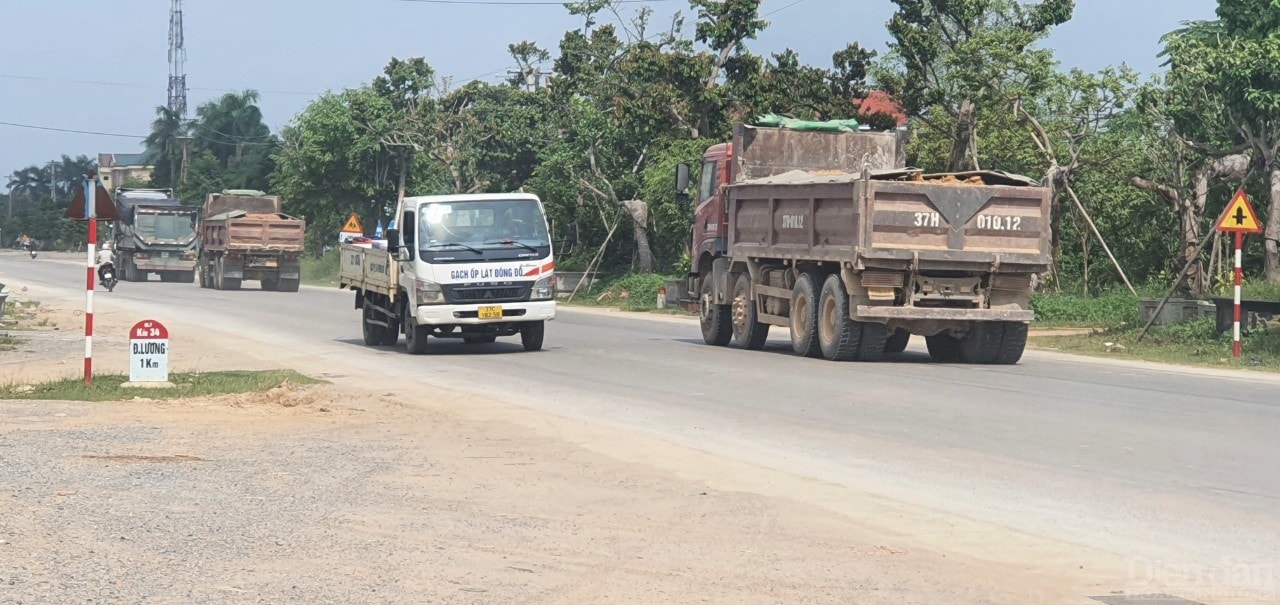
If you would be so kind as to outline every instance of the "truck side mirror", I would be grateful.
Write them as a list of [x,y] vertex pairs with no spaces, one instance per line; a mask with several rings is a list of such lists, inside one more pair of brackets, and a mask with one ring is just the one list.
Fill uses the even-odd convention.
[[394,255],[398,254],[400,247],[399,231],[396,229],[388,229],[385,231],[386,243],[386,248],[388,252]]
[[682,195],[687,197],[687,193],[690,185],[690,165],[683,163],[679,163],[676,168],[676,174],[675,191],[678,195]]

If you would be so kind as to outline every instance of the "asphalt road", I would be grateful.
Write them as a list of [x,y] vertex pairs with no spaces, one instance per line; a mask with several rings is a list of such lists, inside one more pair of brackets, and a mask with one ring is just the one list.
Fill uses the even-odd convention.
[[[1240,375],[1074,358],[1030,351],[1016,367],[979,367],[931,363],[915,341],[906,353],[879,364],[843,364],[794,357],[781,330],[763,353],[702,345],[696,322],[666,318],[636,318],[561,308],[559,319],[548,326],[545,351],[525,354],[514,337],[486,347],[436,342],[432,354],[419,358],[395,349],[370,349],[361,344],[359,318],[349,293],[308,287],[295,294],[260,292],[253,281],[236,293],[154,281],[144,284],[126,283],[96,298],[104,309],[135,309],[163,320],[184,321],[281,349],[281,360],[303,356],[330,364],[335,375],[397,373],[429,383],[657,436],[731,458],[793,472],[960,518],[974,519],[1142,559],[1220,565],[1229,562],[1274,566],[1280,563],[1280,412],[1276,398],[1280,380],[1263,375]],[[15,280],[73,291],[83,283],[83,270],[46,254],[36,261],[0,253],[0,281]]]

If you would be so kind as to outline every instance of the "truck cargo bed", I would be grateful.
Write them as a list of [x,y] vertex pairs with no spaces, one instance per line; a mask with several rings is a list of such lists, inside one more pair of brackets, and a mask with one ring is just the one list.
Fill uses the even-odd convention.
[[847,174],[786,174],[729,186],[730,226],[729,243],[733,256],[853,263],[854,267],[904,268],[926,260],[935,269],[969,269],[997,264],[1008,270],[1040,271],[1049,263],[1049,191],[1024,178],[998,173],[972,173],[967,184],[953,174],[930,180],[921,175],[898,171],[860,177]]

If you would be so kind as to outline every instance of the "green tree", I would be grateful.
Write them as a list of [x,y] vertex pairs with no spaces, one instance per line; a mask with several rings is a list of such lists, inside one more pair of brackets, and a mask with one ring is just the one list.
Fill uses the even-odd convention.
[[[1052,51],[1034,48],[1034,44],[1048,35],[1051,28],[1070,20],[1074,9],[1074,0],[1045,0],[1028,5],[1014,0],[893,0],[898,8],[889,22],[891,55],[876,68],[876,84],[901,102],[909,114],[946,137],[951,146],[945,169],[955,171],[980,167],[977,134],[980,120],[994,112],[1005,110],[1009,96],[1026,97],[1049,78],[1053,70]],[[1025,91],[1010,90],[1010,84],[1016,81]]]
[[1188,100],[1212,108],[1220,108],[1234,130],[1232,138],[1237,150],[1252,150],[1254,160],[1267,176],[1271,210],[1268,214],[1265,237],[1265,271],[1269,281],[1280,281],[1280,208],[1280,7],[1275,0],[1220,0],[1216,20],[1192,22],[1165,37],[1165,53],[1169,60],[1169,82],[1174,89],[1185,95]]

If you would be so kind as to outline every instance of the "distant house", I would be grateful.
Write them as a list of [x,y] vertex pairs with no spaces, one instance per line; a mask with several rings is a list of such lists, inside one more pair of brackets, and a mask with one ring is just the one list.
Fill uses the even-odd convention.
[[154,168],[155,161],[159,154],[154,150],[148,150],[141,153],[98,153],[99,176],[104,177],[109,177],[108,188],[120,187],[132,180],[150,181]]
[[858,114],[864,116],[879,113],[887,114],[895,118],[899,127],[906,126],[908,118],[904,110],[896,99],[881,91],[873,91],[858,103]]

